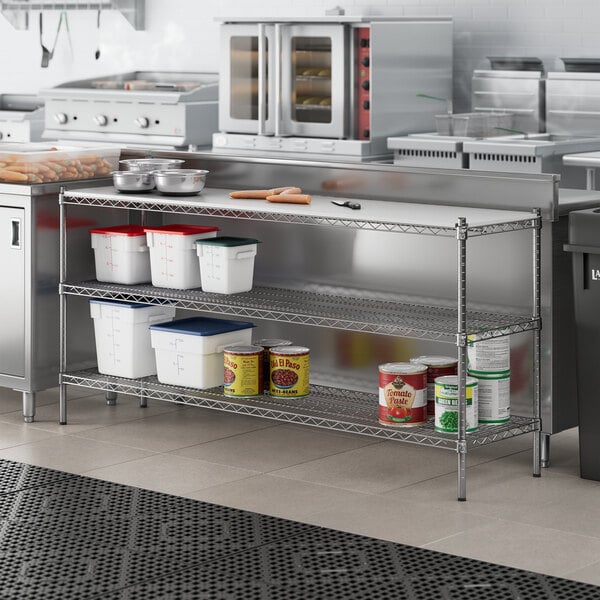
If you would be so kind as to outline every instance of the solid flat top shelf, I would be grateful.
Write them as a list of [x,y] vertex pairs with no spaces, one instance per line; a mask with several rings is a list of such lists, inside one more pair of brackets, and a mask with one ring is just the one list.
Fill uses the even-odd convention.
[[[71,295],[174,306],[185,309],[211,312],[232,316],[280,321],[372,333],[451,342],[456,342],[457,307],[432,303],[426,299],[403,297],[390,293],[366,293],[347,288],[311,284],[299,289],[256,287],[250,292],[234,294],[220,294],[203,292],[199,289],[189,290],[176,290],[145,285],[130,286],[102,283],[93,281],[66,283],[61,286],[62,293]],[[467,311],[467,333],[476,341],[539,328],[539,320],[525,315],[497,313],[492,310],[471,310]]]
[[356,199],[350,199],[363,205],[360,211],[333,205],[330,200],[343,201],[348,198],[313,195],[311,205],[304,205],[269,203],[265,200],[234,200],[229,197],[230,189],[206,188],[199,195],[181,197],[165,196],[154,192],[147,194],[123,194],[111,186],[78,189],[64,192],[63,203],[186,214],[192,214],[302,224],[343,226],[348,228],[447,236],[456,236],[456,224],[459,217],[466,217],[469,235],[474,236],[533,228],[537,222],[537,218],[532,212],[514,211],[454,206],[428,205],[413,203]]

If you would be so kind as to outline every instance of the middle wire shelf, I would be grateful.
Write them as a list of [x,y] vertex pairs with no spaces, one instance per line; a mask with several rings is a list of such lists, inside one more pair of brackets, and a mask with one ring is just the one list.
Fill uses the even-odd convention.
[[[130,379],[99,374],[95,368],[61,373],[61,383],[70,385],[139,396],[152,400],[166,401],[248,415],[354,433],[457,451],[458,439],[456,434],[439,432],[434,429],[432,419],[422,425],[399,427],[387,427],[378,424],[378,394],[353,391],[316,385],[311,385],[310,396],[299,398],[279,398],[263,395],[252,398],[233,398],[225,396],[221,387],[204,390],[161,384],[154,376],[137,379]],[[480,426],[478,430],[467,435],[467,445],[472,448],[535,431],[535,419],[513,415],[507,423]]]
[[[436,304],[429,300],[400,297],[391,293],[381,293],[368,296],[359,290],[314,284],[300,289],[272,287],[256,287],[250,292],[229,295],[204,292],[200,290],[176,290],[143,285],[130,286],[103,283],[92,280],[80,282],[68,282],[61,285],[61,292],[67,295],[174,306],[178,308],[248,318],[253,318],[370,333],[456,343],[457,309],[449,305]],[[469,310],[467,316],[467,334],[472,342],[538,329],[541,321],[528,315],[495,312],[490,310]]]

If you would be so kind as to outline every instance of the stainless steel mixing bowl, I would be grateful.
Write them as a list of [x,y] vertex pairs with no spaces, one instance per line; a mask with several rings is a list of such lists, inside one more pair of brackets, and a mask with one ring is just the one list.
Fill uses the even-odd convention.
[[112,173],[114,186],[118,191],[131,193],[140,192],[148,192],[154,189],[155,185],[154,175],[152,173],[128,171],[113,171]]
[[182,159],[160,158],[142,158],[138,159],[134,159],[120,160],[119,163],[125,168],[130,171],[141,172],[151,172],[159,170],[171,170],[180,168],[185,161]]
[[154,176],[157,190],[163,194],[168,195],[191,195],[199,193],[205,186],[206,175],[208,174],[208,170],[188,169],[175,169],[171,170],[154,171]]

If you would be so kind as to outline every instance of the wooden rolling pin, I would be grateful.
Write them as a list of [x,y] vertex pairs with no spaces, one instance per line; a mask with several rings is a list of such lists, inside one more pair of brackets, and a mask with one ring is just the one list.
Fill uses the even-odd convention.
[[267,199],[268,196],[277,195],[282,193],[291,194],[299,194],[303,191],[300,188],[288,186],[264,190],[243,190],[229,193],[230,197],[236,199]]
[[305,204],[310,204],[312,199],[310,195],[306,194],[288,193],[281,193],[274,195],[270,195],[266,198],[268,202],[282,203]]

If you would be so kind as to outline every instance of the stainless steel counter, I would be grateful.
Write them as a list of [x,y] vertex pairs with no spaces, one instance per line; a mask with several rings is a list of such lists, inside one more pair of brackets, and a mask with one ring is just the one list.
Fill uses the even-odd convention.
[[[35,414],[35,396],[36,392],[58,385],[59,333],[58,285],[59,279],[59,214],[58,199],[61,183],[34,185],[0,184],[0,224],[2,247],[0,258],[0,277],[3,282],[0,292],[0,328],[3,332],[0,338],[0,385],[23,393],[23,414],[26,422],[33,421]],[[98,219],[112,218],[109,213],[100,215],[93,210],[73,214],[69,224],[75,247],[73,269],[83,277],[93,277],[93,258],[87,228],[98,224]],[[81,304],[74,307],[69,337],[71,341],[72,359],[83,364],[94,362],[93,335],[87,306]],[[88,180],[68,184],[73,187],[89,186],[92,182]],[[98,180],[94,183],[103,183],[107,180]]]

